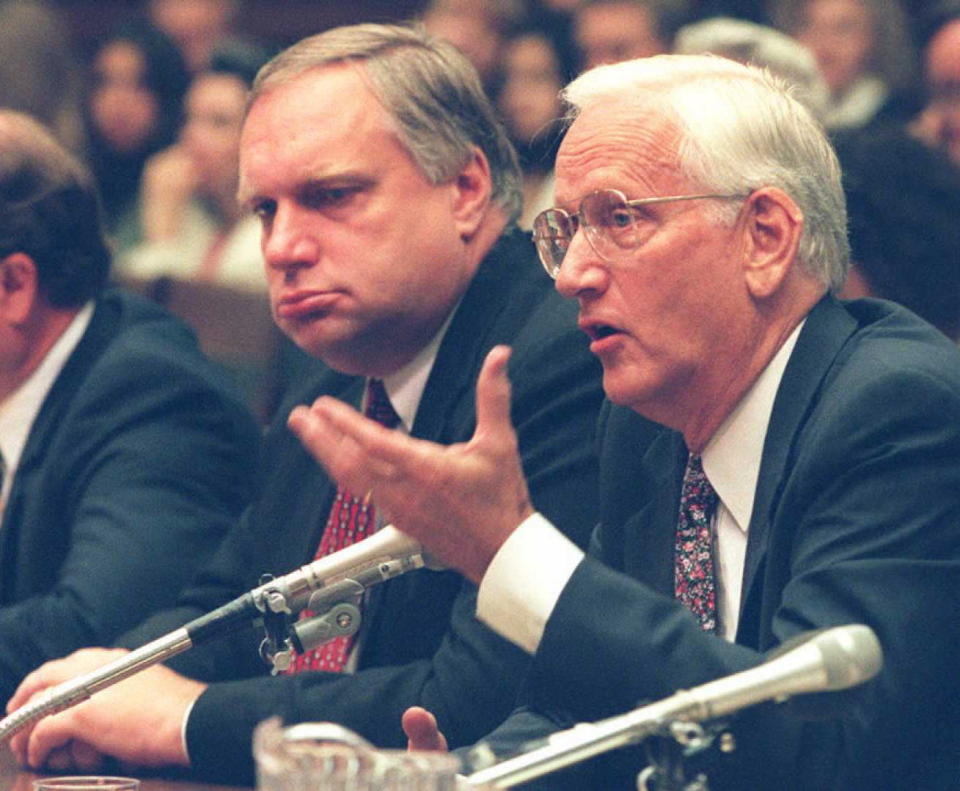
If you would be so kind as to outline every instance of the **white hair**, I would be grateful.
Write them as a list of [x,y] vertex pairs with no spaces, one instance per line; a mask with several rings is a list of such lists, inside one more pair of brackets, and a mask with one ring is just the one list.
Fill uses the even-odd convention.
[[807,108],[793,97],[790,85],[765,70],[710,55],[661,55],[597,67],[579,76],[562,92],[573,119],[588,106],[604,100],[615,99],[627,114],[633,99],[647,103],[651,98],[673,115],[681,135],[678,157],[682,174],[708,192],[744,194],[765,186],[777,187],[789,195],[803,213],[804,223],[797,257],[803,269],[829,289],[839,289],[845,280],[849,261],[845,203],[838,160],[823,130]]

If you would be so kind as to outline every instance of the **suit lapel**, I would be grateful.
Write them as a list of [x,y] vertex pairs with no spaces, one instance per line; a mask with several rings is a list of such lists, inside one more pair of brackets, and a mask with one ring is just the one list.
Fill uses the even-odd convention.
[[808,316],[786,368],[776,396],[765,441],[750,524],[745,562],[738,634],[738,642],[754,645],[758,639],[756,633],[760,602],[760,574],[766,555],[771,533],[771,516],[779,498],[797,437],[816,401],[818,392],[837,355],[857,326],[855,321],[836,299],[828,295],[821,300]]
[[[665,595],[673,596],[674,537],[680,489],[686,457],[686,448],[679,434],[649,421],[624,407],[612,407],[602,427],[601,472],[602,523],[611,528],[602,531],[600,538],[600,556],[607,564],[620,569]],[[637,503],[644,504],[637,512]]]
[[39,474],[66,412],[69,408],[74,396],[112,338],[121,315],[116,300],[103,298],[98,301],[89,325],[51,387],[31,428],[21,455],[0,526],[0,567],[4,580],[11,579],[6,567],[17,555],[15,548],[19,538],[19,514],[22,510],[24,493],[29,491],[32,478]]
[[468,436],[450,436],[449,426],[472,425],[468,417],[475,412],[474,390],[476,378],[486,352],[496,344],[514,337],[514,323],[527,321],[529,313],[524,309],[528,297],[533,301],[542,299],[542,284],[531,288],[531,275],[543,277],[530,266],[518,266],[518,262],[535,255],[530,241],[518,230],[503,236],[483,261],[463,297],[440,346],[421,399],[412,430],[414,436],[440,442],[464,441]]

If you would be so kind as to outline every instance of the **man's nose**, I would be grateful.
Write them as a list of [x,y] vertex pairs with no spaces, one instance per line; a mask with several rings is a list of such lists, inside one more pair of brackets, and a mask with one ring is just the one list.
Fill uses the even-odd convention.
[[296,207],[282,205],[277,207],[274,215],[264,227],[262,245],[265,263],[269,267],[282,270],[312,266],[317,260],[319,255],[319,246],[316,233],[309,220],[307,212]]
[[556,287],[559,293],[565,297],[574,299],[588,292],[602,292],[607,286],[609,278],[609,271],[605,263],[589,243],[581,227],[573,237],[567,250],[556,279]]

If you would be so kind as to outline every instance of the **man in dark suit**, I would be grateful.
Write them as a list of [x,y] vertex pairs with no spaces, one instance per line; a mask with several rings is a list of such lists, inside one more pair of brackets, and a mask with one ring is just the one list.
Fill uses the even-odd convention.
[[[290,425],[339,481],[374,491],[394,522],[479,583],[478,617],[534,655],[523,710],[491,737],[494,747],[513,748],[545,730],[602,718],[756,665],[784,641],[819,627],[861,622],[876,631],[885,661],[879,677],[847,695],[785,707],[769,704],[746,711],[730,725],[737,747],[731,754],[713,748],[691,760],[690,777],[705,768],[712,788],[791,789],[955,788],[960,751],[955,650],[960,631],[953,595],[960,587],[960,354],[952,343],[908,311],[878,300],[841,304],[828,293],[843,284],[848,258],[839,166],[819,126],[774,78],[749,67],[709,57],[643,59],[589,71],[565,89],[575,117],[557,155],[557,208],[543,213],[534,226],[542,259],[563,294],[579,301],[579,322],[603,364],[607,406],[601,424],[601,521],[589,556],[556,544],[556,531],[526,499],[509,421],[504,349],[493,350],[478,380],[478,431],[458,452],[410,445],[327,398],[293,413]],[[629,788],[646,762],[641,748],[604,755],[571,773],[543,778],[547,788]],[[413,709],[404,719],[413,747],[443,746],[429,713]]]
[[9,110],[0,114],[0,468],[0,698],[8,699],[26,673],[44,661],[64,655],[91,642],[112,640],[155,610],[169,606],[203,560],[208,559],[241,509],[256,479],[255,462],[260,440],[257,426],[219,370],[201,355],[189,330],[150,303],[105,288],[110,258],[100,230],[91,177],[34,120]]
[[[475,425],[474,381],[486,352],[499,343],[513,344],[514,421],[532,499],[582,545],[596,516],[594,430],[602,393],[598,367],[576,327],[573,306],[560,298],[538,264],[533,244],[514,225],[520,202],[516,158],[470,65],[450,46],[408,29],[370,25],[337,29],[303,41],[267,65],[255,85],[241,144],[241,199],[261,220],[269,289],[276,322],[298,345],[329,366],[279,413],[325,394],[361,407],[370,377],[379,378],[402,424],[398,433],[449,445],[469,440]],[[369,592],[358,642],[348,650],[344,672],[318,671],[271,677],[256,652],[260,636],[253,632],[176,657],[168,668],[154,667],[73,710],[43,722],[15,745],[32,765],[41,765],[51,749],[80,742],[127,761],[153,765],[189,765],[205,778],[251,782],[251,734],[255,723],[269,716],[341,722],[381,745],[403,746],[400,714],[413,703],[434,709],[453,744],[471,743],[509,714],[528,659],[524,652],[475,621],[475,588],[456,573],[421,570],[385,583]],[[164,633],[250,589],[264,571],[284,573],[308,561],[336,529],[327,523],[337,486],[302,448],[281,419],[267,438],[265,491],[175,609],[157,616],[121,641],[128,646]],[[100,650],[42,668],[26,682],[14,706],[44,685],[104,660]],[[361,499],[378,505],[376,491]]]

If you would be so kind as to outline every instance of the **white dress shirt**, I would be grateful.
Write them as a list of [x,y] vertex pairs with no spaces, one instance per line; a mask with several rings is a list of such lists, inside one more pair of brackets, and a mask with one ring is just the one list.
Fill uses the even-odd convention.
[[[747,537],[766,433],[775,397],[803,322],[791,334],[761,374],[713,436],[701,455],[705,472],[718,495],[719,505],[714,516],[715,566],[720,634],[731,642],[735,637],[738,620]],[[585,554],[538,512],[525,520],[506,541],[494,557],[479,587],[477,617],[499,634],[532,654],[537,650],[547,621],[561,592]]]
[[32,426],[52,386],[89,325],[94,309],[93,301],[84,305],[54,344],[37,367],[21,385],[0,403],[0,447],[6,470],[0,495],[0,514],[8,496],[24,448]]

